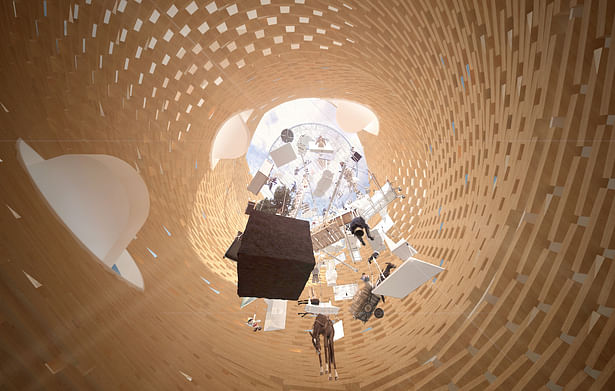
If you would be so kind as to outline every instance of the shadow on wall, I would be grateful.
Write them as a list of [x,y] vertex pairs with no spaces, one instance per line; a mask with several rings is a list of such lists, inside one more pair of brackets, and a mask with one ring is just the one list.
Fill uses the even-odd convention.
[[131,284],[143,291],[144,283],[140,270],[126,248],[148,218],[150,204],[148,191],[144,181],[130,165],[115,157],[101,154],[79,155],[75,154],[59,156],[51,159],[45,160],[25,142],[19,138],[17,142],[18,157],[38,189],[54,212],[84,246],[109,268]]

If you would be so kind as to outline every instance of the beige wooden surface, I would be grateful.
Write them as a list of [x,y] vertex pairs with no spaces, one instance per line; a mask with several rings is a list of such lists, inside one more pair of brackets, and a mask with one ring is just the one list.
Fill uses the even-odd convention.
[[[176,0],[177,14],[169,16],[170,1],[60,0],[7,0],[0,3],[0,359],[0,390],[73,390],[269,389],[282,390],[535,389],[613,389],[615,381],[615,236],[615,103],[614,4],[610,1],[543,1],[395,0],[215,1],[216,10],[207,11],[208,1],[196,1],[197,11],[186,11],[192,0]],[[254,312],[263,320],[266,307],[261,299],[239,311],[233,262],[221,258],[237,231],[245,227],[250,175],[244,158],[220,162],[214,171],[209,169],[210,146],[218,128],[233,114],[254,108],[248,125],[253,132],[263,114],[283,101],[305,97],[351,99],[370,107],[380,119],[380,135],[360,133],[368,165],[382,183],[386,177],[407,196],[388,207],[395,225],[387,234],[394,240],[407,239],[423,259],[447,270],[403,300],[387,299],[384,318],[364,324],[349,317],[349,301],[338,302],[346,336],[335,344],[340,381],[333,383],[318,375],[318,363],[307,332],[313,321],[294,316],[295,304],[290,303],[285,331],[253,333],[244,323]],[[106,153],[138,167],[150,191],[151,209],[147,222],[128,248],[142,272],[146,289],[140,293],[95,261],[48,209],[17,160],[15,142],[20,136],[45,158],[71,153]],[[337,282],[354,284],[359,276],[340,266]],[[44,285],[35,290],[24,271]],[[323,287],[323,299],[332,298],[332,288]],[[149,20],[155,8],[160,15],[155,24]],[[384,253],[379,262],[396,261]],[[163,38],[169,29],[174,34],[168,42]],[[22,217],[15,220],[7,205]],[[366,263],[355,266],[368,273]]]

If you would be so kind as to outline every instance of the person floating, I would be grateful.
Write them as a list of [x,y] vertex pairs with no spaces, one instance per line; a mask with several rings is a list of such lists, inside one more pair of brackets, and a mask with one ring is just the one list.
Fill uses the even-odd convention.
[[363,239],[364,234],[366,233],[368,238],[373,241],[374,237],[370,235],[369,226],[365,221],[363,217],[359,216],[353,219],[350,224],[350,230],[353,235],[359,239],[363,246],[367,245]]
[[259,324],[260,320],[256,320],[256,316],[254,313],[253,317],[249,318],[247,322],[245,323],[250,327],[252,327],[254,332],[262,330],[262,328]]

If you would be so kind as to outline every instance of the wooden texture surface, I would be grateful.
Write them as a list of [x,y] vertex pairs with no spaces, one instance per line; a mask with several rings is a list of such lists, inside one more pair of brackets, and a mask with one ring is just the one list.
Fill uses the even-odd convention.
[[[437,390],[613,389],[615,381],[615,191],[614,2],[609,0],[499,1],[471,0],[306,0],[178,1],[156,0],[4,0],[0,7],[0,390],[249,390]],[[367,162],[382,183],[388,177],[407,196],[388,209],[395,223],[388,235],[394,240],[405,239],[419,251],[418,257],[447,269],[404,300],[387,299],[384,318],[363,324],[350,318],[348,301],[338,302],[346,336],[335,343],[339,382],[329,382],[318,374],[318,362],[307,332],[313,320],[292,316],[295,304],[289,303],[286,331],[253,333],[244,323],[255,311],[262,320],[266,307],[261,299],[239,311],[234,262],[221,258],[237,231],[245,227],[250,175],[244,158],[220,161],[214,171],[209,168],[211,145],[218,128],[233,114],[254,108],[247,125],[253,131],[264,113],[282,102],[303,97],[350,99],[369,106],[380,119],[380,135],[360,132]],[[151,202],[149,219],[128,248],[144,275],[145,291],[136,291],[95,260],[52,214],[17,160],[15,142],[20,136],[45,158],[72,153],[103,153],[121,158],[137,168],[148,186]],[[337,283],[354,283],[359,276],[340,265]],[[37,290],[24,275],[24,271],[43,284]],[[332,298],[332,289],[324,286],[321,298]],[[367,264],[359,264],[360,272],[370,273]],[[378,261],[396,260],[384,253]]]

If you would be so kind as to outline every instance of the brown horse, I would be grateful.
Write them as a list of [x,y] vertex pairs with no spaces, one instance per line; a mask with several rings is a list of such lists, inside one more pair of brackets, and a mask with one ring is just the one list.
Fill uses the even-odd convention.
[[312,338],[312,342],[318,355],[320,364],[320,375],[323,375],[323,368],[321,355],[320,336],[323,335],[324,339],[325,365],[325,369],[329,374],[329,380],[332,380],[332,374],[331,365],[332,365],[335,372],[335,380],[338,380],[338,374],[336,368],[333,338],[334,340],[334,330],[333,323],[329,318],[329,317],[319,313],[314,322],[313,328],[313,332],[309,332]]

